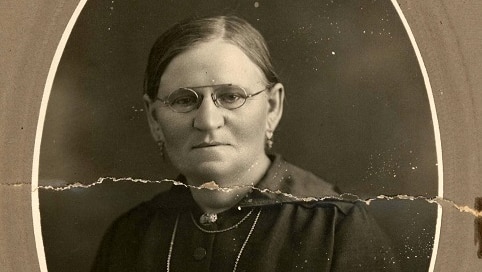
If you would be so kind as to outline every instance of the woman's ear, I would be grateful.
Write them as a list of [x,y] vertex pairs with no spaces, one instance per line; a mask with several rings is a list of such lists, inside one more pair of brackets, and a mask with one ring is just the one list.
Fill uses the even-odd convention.
[[153,105],[155,101],[152,101],[150,97],[146,94],[143,95],[144,105],[147,116],[148,123],[153,137],[156,142],[163,141],[164,143],[165,139],[162,130],[157,117],[157,108]]
[[277,83],[271,87],[268,93],[268,102],[269,104],[267,125],[267,129],[273,131],[275,130],[282,116],[283,110],[284,97],[285,97],[284,91],[284,87],[281,83]]

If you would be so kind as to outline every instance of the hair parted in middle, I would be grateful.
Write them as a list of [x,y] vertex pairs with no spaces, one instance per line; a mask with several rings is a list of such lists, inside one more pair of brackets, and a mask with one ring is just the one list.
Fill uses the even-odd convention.
[[148,95],[151,99],[155,99],[157,95],[161,77],[170,62],[178,55],[186,51],[200,43],[218,39],[228,42],[240,48],[261,70],[265,76],[268,84],[274,84],[280,81],[274,70],[269,52],[264,38],[257,30],[246,21],[236,16],[215,16],[190,19],[182,21],[176,24],[163,33],[155,42],[150,52],[144,82],[144,93]]

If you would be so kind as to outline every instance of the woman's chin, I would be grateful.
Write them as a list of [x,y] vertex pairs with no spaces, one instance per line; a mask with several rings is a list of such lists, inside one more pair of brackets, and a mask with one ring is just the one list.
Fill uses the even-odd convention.
[[228,145],[220,145],[218,146],[213,146],[198,148],[194,148],[189,151],[188,156],[195,160],[199,161],[220,160],[226,159],[232,157],[236,154],[236,151],[232,146]]
[[213,181],[221,187],[237,185],[227,181],[232,181],[236,174],[235,168],[233,163],[228,161],[216,160],[212,160],[208,161],[203,161],[189,166],[185,169],[181,170],[181,173],[185,173],[187,179],[193,183],[196,183],[191,185],[200,186],[205,183]]

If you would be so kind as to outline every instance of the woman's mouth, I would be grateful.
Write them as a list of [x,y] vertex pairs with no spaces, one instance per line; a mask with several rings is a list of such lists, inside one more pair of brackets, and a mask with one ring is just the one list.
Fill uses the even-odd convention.
[[193,145],[193,149],[202,148],[206,148],[219,146],[223,146],[227,145],[227,144],[219,142],[213,141],[209,142],[203,142],[198,144],[194,146]]

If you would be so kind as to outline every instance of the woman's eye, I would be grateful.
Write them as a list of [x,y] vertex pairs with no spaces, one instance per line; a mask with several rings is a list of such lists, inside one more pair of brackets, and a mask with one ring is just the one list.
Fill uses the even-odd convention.
[[217,98],[219,99],[221,103],[234,103],[241,99],[243,97],[238,94],[234,93],[230,93],[232,94],[223,94]]
[[196,97],[192,96],[185,96],[183,97],[179,97],[173,100],[171,104],[173,105],[184,106],[189,106],[195,104],[197,100]]

